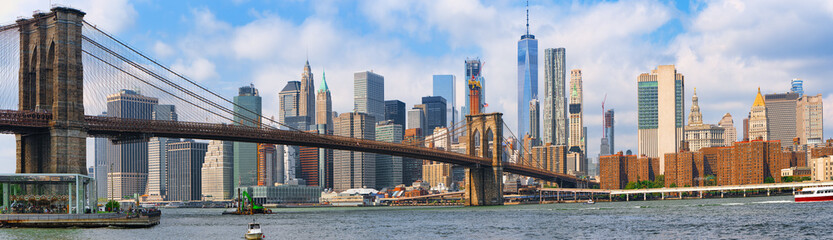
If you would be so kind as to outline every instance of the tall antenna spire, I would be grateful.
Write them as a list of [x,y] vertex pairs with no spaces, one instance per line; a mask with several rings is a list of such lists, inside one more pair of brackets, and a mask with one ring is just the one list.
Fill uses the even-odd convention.
[[529,14],[528,0],[526,2],[526,35],[529,35],[529,21],[528,14],[529,16],[528,12]]

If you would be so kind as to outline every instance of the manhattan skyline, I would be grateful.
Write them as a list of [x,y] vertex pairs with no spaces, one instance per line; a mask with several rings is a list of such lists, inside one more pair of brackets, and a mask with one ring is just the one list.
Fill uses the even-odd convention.
[[[431,96],[431,77],[435,74],[454,74],[459,80],[464,77],[463,60],[478,57],[484,62],[483,75],[489,82],[486,112],[504,112],[508,126],[517,126],[516,65],[515,61],[517,36],[525,31],[523,2],[471,3],[439,2],[390,3],[368,2],[303,2],[280,3],[252,1],[200,2],[116,1],[95,5],[79,1],[67,5],[84,8],[90,21],[115,34],[131,45],[151,53],[153,57],[230,98],[235,95],[238,87],[254,83],[263,94],[263,116],[278,116],[277,94],[287,81],[298,81],[304,62],[308,57],[316,78],[326,68],[333,99],[333,110],[342,113],[352,110],[353,73],[372,69],[386,79],[385,100],[399,99],[409,106],[419,103],[422,96]],[[566,69],[583,69],[585,125],[588,129],[588,156],[596,156],[601,135],[601,100],[608,93],[607,107],[617,109],[616,150],[636,150],[636,76],[659,65],[672,64],[686,76],[686,96],[697,87],[704,122],[716,123],[725,112],[736,116],[735,125],[748,112],[759,86],[763,94],[789,91],[791,78],[802,78],[807,95],[822,94],[825,104],[833,107],[833,86],[826,84],[833,72],[829,67],[833,61],[833,48],[826,45],[833,30],[816,27],[833,24],[833,4],[819,1],[798,3],[766,2],[745,3],[723,2],[681,4],[647,1],[620,3],[572,3],[530,1],[530,32],[534,32],[541,48],[567,47]],[[0,12],[4,19],[30,15],[32,9],[48,10],[48,2],[17,2]],[[5,136],[0,151],[4,159],[14,159],[13,137]],[[14,172],[12,160],[3,160],[0,172]],[[457,102],[464,101],[462,81],[458,81]],[[833,126],[829,120],[825,125],[825,135],[830,138]],[[824,109],[824,116],[833,120],[831,110]]]

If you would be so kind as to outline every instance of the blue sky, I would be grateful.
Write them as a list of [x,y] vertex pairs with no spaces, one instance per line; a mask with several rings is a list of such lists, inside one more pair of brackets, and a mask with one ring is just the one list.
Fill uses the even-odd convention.
[[[334,96],[334,111],[345,112],[352,110],[352,72],[372,70],[386,77],[386,99],[399,99],[412,107],[423,96],[431,95],[431,74],[455,74],[458,79],[458,104],[463,102],[462,90],[463,62],[467,57],[479,57],[486,63],[483,73],[487,80],[487,110],[504,112],[508,126],[516,126],[516,67],[517,41],[524,32],[524,1],[305,1],[237,0],[217,1],[107,0],[51,1],[78,8],[88,13],[87,20],[176,70],[229,97],[235,95],[237,87],[254,83],[264,97],[264,115],[277,115],[277,93],[288,81],[300,79],[304,62],[308,57],[318,85],[322,71],[326,69],[327,81]],[[539,41],[540,56],[545,48],[566,47],[568,69],[581,68],[584,75],[585,124],[588,128],[589,157],[596,157],[601,133],[601,100],[607,94],[607,107],[616,110],[616,150],[636,149],[636,76],[661,64],[674,64],[686,78],[686,116],[692,91],[696,86],[705,123],[715,123],[726,113],[731,113],[738,128],[749,110],[758,86],[766,93],[788,91],[791,78],[803,78],[807,94],[823,94],[825,105],[833,107],[833,45],[833,1],[661,1],[637,0],[628,1],[530,1],[530,31]],[[10,23],[18,16],[30,16],[34,9],[48,10],[49,0],[0,2],[0,22]],[[14,147],[12,136],[0,136],[0,172],[14,172]],[[833,125],[830,120],[825,122],[825,137],[833,137]],[[539,69],[539,90],[543,90],[543,67],[542,63]],[[833,112],[827,107],[824,118],[833,119]]]

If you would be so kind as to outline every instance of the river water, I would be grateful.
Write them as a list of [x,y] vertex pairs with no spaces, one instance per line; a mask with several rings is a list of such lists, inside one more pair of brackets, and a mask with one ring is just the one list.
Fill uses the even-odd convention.
[[[721,238],[760,239],[816,239],[833,237],[833,202],[821,203],[794,203],[791,196],[716,199],[615,202],[611,203],[524,205],[485,207],[375,207],[276,209],[277,214],[255,216],[263,228],[267,239],[539,239],[590,239],[613,238],[710,239]],[[0,229],[0,239],[242,239],[251,216],[220,215],[223,209],[164,209],[160,225],[145,229],[124,229],[106,228],[84,229],[48,229],[6,228]]]

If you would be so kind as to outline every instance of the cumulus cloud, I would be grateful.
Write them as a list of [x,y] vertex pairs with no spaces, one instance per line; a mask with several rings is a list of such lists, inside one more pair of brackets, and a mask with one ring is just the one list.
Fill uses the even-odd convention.
[[188,62],[178,61],[172,65],[172,69],[176,72],[182,73],[183,74],[191,79],[198,81],[203,81],[214,78],[218,77],[218,73],[215,69],[215,65],[210,60],[203,58],[197,58]]

